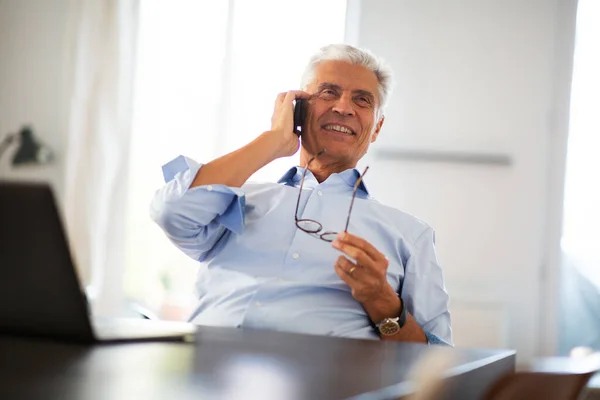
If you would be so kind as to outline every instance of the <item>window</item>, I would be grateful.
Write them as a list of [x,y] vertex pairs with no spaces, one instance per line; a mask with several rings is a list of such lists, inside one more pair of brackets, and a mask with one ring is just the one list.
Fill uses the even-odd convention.
[[[200,2],[195,0],[174,0],[167,2],[149,1],[140,3],[140,26],[135,87],[133,134],[131,146],[127,212],[127,258],[125,276],[125,295],[148,307],[165,319],[185,319],[194,303],[193,283],[201,265],[176,249],[149,217],[149,205],[154,192],[163,185],[161,166],[181,153],[200,162],[206,162],[242,146],[269,128],[274,101],[279,92],[299,88],[301,74],[310,56],[322,45],[344,42],[346,11],[346,0],[306,0],[301,3],[277,0],[231,1]],[[275,180],[297,161],[297,157],[278,160],[255,174],[251,180]]]
[[569,257],[577,260],[575,264],[580,271],[600,288],[600,270],[597,265],[600,261],[597,250],[600,237],[597,227],[600,223],[600,191],[598,187],[597,173],[600,169],[600,159],[597,154],[600,147],[600,118],[598,114],[598,106],[600,102],[600,53],[596,39],[600,36],[600,27],[598,23],[600,16],[600,2],[582,0],[578,3],[576,41],[572,85],[569,135],[565,192],[563,228],[562,247]]

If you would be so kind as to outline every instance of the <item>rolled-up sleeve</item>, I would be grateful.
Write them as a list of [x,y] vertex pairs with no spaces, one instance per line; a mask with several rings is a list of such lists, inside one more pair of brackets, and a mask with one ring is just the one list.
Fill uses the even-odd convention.
[[224,185],[206,185],[189,188],[202,165],[187,157],[180,156],[163,166],[163,174],[166,184],[155,193],[150,206],[150,217],[160,226],[170,240],[187,255],[199,261],[205,260],[217,241],[228,231],[237,234],[241,234],[244,226],[245,208],[245,193],[239,188],[234,188]]
[[408,310],[425,332],[429,343],[434,344],[444,343],[453,346],[450,313],[448,308],[449,304],[449,297],[445,287],[442,270],[435,252],[435,239],[433,230],[429,228],[416,239],[412,253],[407,262],[401,296],[406,305]]

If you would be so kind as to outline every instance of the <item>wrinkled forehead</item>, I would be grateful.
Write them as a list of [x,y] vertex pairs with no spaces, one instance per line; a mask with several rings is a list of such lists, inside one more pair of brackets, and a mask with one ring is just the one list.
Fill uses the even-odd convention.
[[376,99],[378,104],[380,104],[379,87],[379,83],[374,72],[364,66],[351,64],[345,61],[323,61],[316,66],[313,80],[308,86],[307,90],[313,93],[317,91],[319,87],[325,84],[330,84],[339,86],[342,90],[352,92],[370,92]]

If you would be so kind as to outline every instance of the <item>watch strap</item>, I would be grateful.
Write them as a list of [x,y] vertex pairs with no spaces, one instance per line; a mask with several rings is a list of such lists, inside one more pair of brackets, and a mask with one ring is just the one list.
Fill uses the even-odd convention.
[[405,325],[407,317],[407,313],[405,305],[405,303],[400,297],[401,305],[401,311],[399,316],[398,323],[401,329],[404,325]]

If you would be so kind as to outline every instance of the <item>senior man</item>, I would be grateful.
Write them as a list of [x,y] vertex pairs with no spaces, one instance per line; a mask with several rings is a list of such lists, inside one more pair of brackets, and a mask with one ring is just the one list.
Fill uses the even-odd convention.
[[[383,110],[390,93],[392,74],[384,62],[367,50],[345,45],[330,45],[320,49],[311,59],[302,78],[302,90],[280,93],[276,99],[270,129],[240,149],[205,164],[180,156],[163,167],[166,185],[157,191],[151,205],[151,216],[178,248],[205,266],[198,275],[196,286],[198,303],[189,320],[195,324],[278,330],[312,334],[404,341],[452,344],[448,297],[435,251],[433,229],[413,216],[379,203],[370,196],[363,176],[356,166],[380,133],[384,120]],[[287,171],[277,183],[247,183],[252,174],[275,159],[295,155],[300,148],[300,165]],[[301,98],[306,104],[306,114],[300,137],[293,132],[294,103]],[[399,185],[388,171],[389,185]]]

